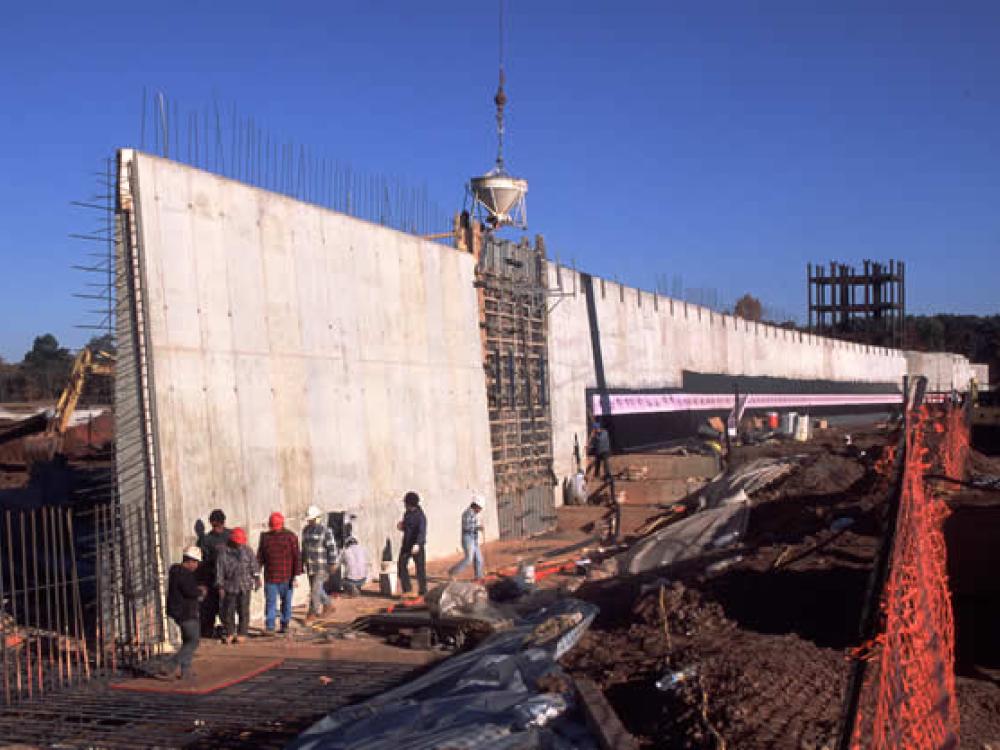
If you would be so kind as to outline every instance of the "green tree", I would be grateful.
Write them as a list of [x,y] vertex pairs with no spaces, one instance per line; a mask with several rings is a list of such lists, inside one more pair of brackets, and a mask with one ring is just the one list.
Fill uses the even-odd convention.
[[24,355],[22,369],[28,384],[28,398],[54,398],[64,386],[72,365],[73,358],[68,349],[61,347],[55,336],[48,333],[35,338],[32,349]]

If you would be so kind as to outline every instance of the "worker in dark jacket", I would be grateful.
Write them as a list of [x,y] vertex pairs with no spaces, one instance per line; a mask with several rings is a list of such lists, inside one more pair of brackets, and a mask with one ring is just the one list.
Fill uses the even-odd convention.
[[600,477],[600,472],[603,467],[603,479],[607,479],[611,476],[610,463],[611,446],[608,431],[597,421],[593,423],[587,452],[592,456],[592,461],[584,477],[589,476],[592,469],[595,478]]
[[404,497],[405,513],[397,528],[403,532],[398,568],[401,590],[404,597],[411,596],[411,586],[408,568],[410,559],[415,563],[419,594],[424,595],[427,591],[426,566],[426,517],[420,506],[420,497],[416,492],[410,491]]
[[197,572],[202,559],[202,551],[197,545],[184,549],[182,562],[170,567],[168,581],[167,606],[167,615],[175,621],[181,631],[182,645],[175,655],[167,662],[160,676],[167,677],[175,675],[183,679],[191,679],[193,675],[191,665],[194,654],[199,645],[201,628],[199,613],[199,605],[206,595],[206,587],[198,583]]
[[220,509],[214,509],[209,516],[210,531],[200,536],[198,544],[202,551],[201,565],[198,571],[199,583],[206,586],[208,593],[201,607],[201,636],[207,638],[213,638],[216,634],[216,621],[221,612],[221,602],[215,584],[216,565],[219,553],[225,550],[230,538],[231,530],[225,527],[226,519],[225,513]]

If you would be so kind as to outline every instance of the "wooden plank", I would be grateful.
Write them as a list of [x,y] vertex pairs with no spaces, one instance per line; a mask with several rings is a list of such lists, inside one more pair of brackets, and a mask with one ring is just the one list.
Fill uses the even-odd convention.
[[635,737],[628,732],[600,689],[590,679],[580,678],[574,680],[577,693],[588,724],[602,750],[638,750],[639,744]]

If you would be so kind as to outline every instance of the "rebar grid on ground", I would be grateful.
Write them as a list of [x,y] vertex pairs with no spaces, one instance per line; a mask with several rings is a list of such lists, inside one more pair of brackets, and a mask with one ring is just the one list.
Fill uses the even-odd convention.
[[330,711],[385,691],[403,681],[415,669],[410,665],[387,663],[327,662],[312,660],[287,660],[281,665],[249,680],[207,695],[156,694],[111,690],[105,681],[97,681],[38,700],[22,703],[0,714],[0,734],[6,741],[67,748],[119,748],[154,747],[158,748],[283,747],[288,741]]

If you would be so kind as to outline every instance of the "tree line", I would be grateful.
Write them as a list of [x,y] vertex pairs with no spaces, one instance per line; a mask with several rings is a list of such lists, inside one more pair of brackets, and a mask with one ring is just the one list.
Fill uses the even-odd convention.
[[[55,335],[48,333],[35,337],[32,347],[20,362],[10,363],[0,358],[0,402],[55,401],[66,386],[76,354],[61,345]],[[110,403],[113,391],[108,378],[96,378],[86,384],[86,400],[98,403]],[[93,352],[104,352],[114,354],[113,339],[108,335],[92,338],[87,345]]]

